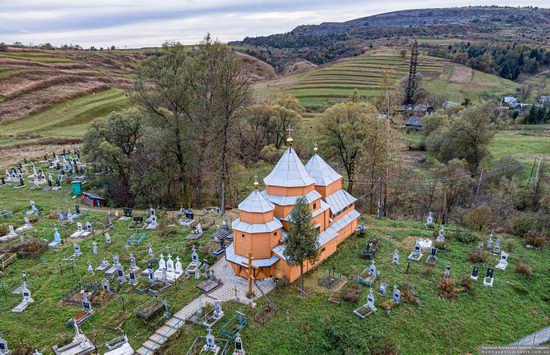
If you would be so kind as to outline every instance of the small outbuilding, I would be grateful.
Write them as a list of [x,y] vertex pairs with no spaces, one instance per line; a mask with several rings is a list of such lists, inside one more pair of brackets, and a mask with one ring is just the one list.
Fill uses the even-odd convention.
[[417,116],[411,116],[407,118],[405,122],[405,126],[408,131],[419,131],[422,127],[423,123],[422,118],[421,118]]
[[97,195],[90,192],[84,192],[81,201],[91,207],[102,207],[106,206],[106,200],[102,197]]

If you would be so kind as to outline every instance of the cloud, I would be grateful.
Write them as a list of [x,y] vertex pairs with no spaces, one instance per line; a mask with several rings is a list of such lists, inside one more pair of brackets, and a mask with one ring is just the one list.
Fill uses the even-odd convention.
[[[49,42],[55,45],[68,43],[79,44],[85,47],[93,45],[97,47],[115,45],[119,47],[133,47],[158,46],[166,41],[178,41],[189,44],[199,42],[208,31],[214,37],[224,41],[237,40],[246,37],[286,32],[301,24],[312,24],[331,21],[344,21],[373,14],[411,8],[411,2],[404,0],[391,1],[377,0],[348,0],[346,2],[331,0],[164,0],[19,0],[15,1],[0,1],[0,41],[6,42],[41,43]],[[467,2],[462,0],[416,0],[412,7],[417,8],[490,4],[482,0],[471,0]],[[499,5],[519,6],[523,5],[544,6],[545,0],[533,0],[528,3],[524,0],[503,0]]]

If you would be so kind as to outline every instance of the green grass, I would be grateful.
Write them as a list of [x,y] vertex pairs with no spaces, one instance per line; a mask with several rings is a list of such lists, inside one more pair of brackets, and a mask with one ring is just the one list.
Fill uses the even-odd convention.
[[[361,96],[370,97],[379,94],[383,71],[387,69],[394,69],[396,82],[407,75],[409,66],[408,58],[402,58],[397,55],[378,55],[366,54],[361,56],[333,63],[308,72],[289,76],[287,81],[259,89],[258,94],[268,96],[280,91],[285,91],[297,97],[305,108],[319,111],[350,96],[354,89],[358,89]],[[418,72],[423,74],[423,85],[430,93],[444,93],[449,101],[463,102],[465,98],[469,99],[474,102],[513,93],[519,85],[511,81],[500,78],[496,76],[475,71],[469,83],[459,83],[451,82],[453,67],[447,62],[439,58],[425,56],[421,56],[419,61]]]
[[93,119],[108,115],[110,112],[123,109],[127,106],[127,99],[124,92],[119,89],[114,88],[109,90],[88,95],[63,102],[26,117],[0,125],[0,130],[2,134],[0,137],[0,145],[9,145],[15,142],[19,143],[24,142],[29,140],[29,135],[34,138],[40,137],[57,138],[65,138],[69,137],[74,138],[82,137],[86,130],[87,126]]
[[32,71],[32,69],[24,68],[0,68],[0,80],[8,79],[8,78],[24,73]]
[[460,103],[467,99],[474,103],[481,102],[490,98],[497,99],[508,94],[514,94],[519,85],[509,80],[490,74],[485,73],[478,71],[474,71],[472,79],[469,83],[456,83],[450,81],[451,72],[443,73],[440,77],[430,80],[425,81],[424,86],[429,92],[438,93],[442,93],[447,96],[448,100]]
[[35,52],[3,52],[0,56],[16,59],[33,61],[48,64],[65,63],[69,63],[74,62],[70,59],[59,56],[53,55],[49,53]]
[[[62,259],[72,254],[73,249],[71,240],[65,239],[65,244],[60,250],[49,250],[44,253],[42,260],[27,260],[19,259],[1,274],[0,281],[5,286],[8,300],[4,300],[4,294],[0,290],[0,329],[13,350],[22,341],[36,347],[43,353],[51,353],[51,345],[67,343],[74,334],[74,329],[65,323],[80,310],[80,305],[63,305],[61,299],[82,280],[102,282],[103,274],[87,274],[87,261],[91,260],[96,267],[105,256],[110,262],[113,253],[118,252],[127,270],[129,254],[125,252],[124,245],[131,232],[126,229],[129,222],[115,221],[115,228],[110,233],[114,244],[109,247],[104,243],[104,236],[99,231],[106,222],[106,212],[96,212],[84,211],[86,215],[79,222],[91,221],[96,231],[95,238],[99,245],[99,255],[94,256],[91,251],[92,237],[79,241],[84,255],[76,262],[74,272],[68,268],[61,275],[60,268],[69,267]],[[121,330],[129,336],[131,345],[136,349],[163,323],[159,318],[155,324],[145,324],[133,314],[150,296],[134,294],[128,285],[119,286],[116,280],[111,280],[111,286],[118,291],[114,298],[102,307],[94,307],[97,313],[82,326],[82,330],[96,344],[102,347],[103,343],[121,334]],[[36,201],[38,207],[44,210],[45,214],[33,225],[34,229],[26,235],[53,240],[53,227],[58,226],[63,239],[68,237],[75,229],[77,225],[61,226],[57,220],[48,218],[49,210],[72,208],[76,201],[70,197],[69,188],[66,184],[61,191],[32,191],[27,188],[16,190],[11,185],[0,188],[0,210],[8,209],[14,211],[14,216],[6,220],[0,220],[0,224],[20,226],[31,199]],[[143,271],[146,267],[148,241],[152,243],[155,254],[171,252],[174,257],[178,254],[185,268],[190,260],[191,252],[187,239],[188,231],[178,227],[176,235],[161,236],[159,232],[147,232],[147,237],[139,246],[130,246],[130,252],[135,254],[139,266]],[[173,286],[162,295],[170,303],[172,312],[177,311],[199,295],[200,291],[195,287],[198,281],[193,278],[187,280],[181,279],[177,287]],[[9,294],[22,282],[21,273],[29,273],[30,289],[35,302],[22,314],[11,313],[11,309],[21,301],[21,296]],[[206,236],[199,241],[199,254],[201,258],[207,257],[206,246],[210,247],[212,230],[206,230]],[[168,218],[160,211],[159,221],[164,224]],[[147,283],[145,277],[141,277],[141,283]],[[121,297],[125,299],[124,312]]]
[[[379,221],[368,219],[369,235],[377,235],[381,240],[381,247],[375,257],[377,268],[381,274],[374,287],[377,311],[362,321],[351,313],[356,306],[344,301],[338,305],[328,302],[329,292],[317,286],[317,278],[330,267],[345,274],[349,280],[368,266],[369,262],[358,257],[367,239],[352,238],[343,244],[338,251],[315,271],[306,276],[307,297],[301,297],[294,287],[279,288],[267,296],[278,305],[278,312],[263,326],[252,320],[241,334],[247,351],[254,354],[365,354],[385,346],[403,354],[475,353],[481,344],[507,344],[540,329],[548,324],[550,305],[546,291],[549,285],[547,260],[550,253],[525,248],[517,238],[503,235],[503,246],[511,249],[509,267],[504,271],[496,270],[494,288],[483,288],[481,280],[488,266],[493,267],[497,262],[498,256],[491,256],[488,262],[480,268],[480,281],[474,283],[473,294],[464,292],[452,300],[440,298],[436,290],[446,264],[452,263],[451,276],[457,282],[471,272],[472,264],[465,260],[466,253],[478,244],[465,245],[456,240],[449,231],[450,250],[440,250],[436,267],[431,275],[425,276],[421,272],[425,267],[426,255],[418,264],[412,263],[408,274],[406,258],[410,252],[413,236],[432,238],[432,232],[424,230],[420,222],[400,221]],[[377,293],[381,281],[387,282],[389,292],[394,284],[410,286],[420,301],[419,305],[405,303],[391,309],[386,315],[379,303],[386,298]],[[179,339],[172,341],[162,353],[180,354],[185,352],[197,334],[205,335],[205,330],[184,329]],[[514,272],[514,265],[520,260],[526,260],[535,272],[530,279]],[[231,316],[234,309],[238,309],[251,319],[259,312],[240,305],[225,306],[226,315]],[[396,247],[400,250],[401,266],[391,265],[391,255]],[[368,288],[363,288],[359,305],[366,303]],[[219,334],[218,328],[214,328],[215,335]],[[259,308],[266,303],[262,299]]]
[[[499,159],[505,156],[512,156],[522,161],[525,165],[525,173],[527,177],[531,170],[532,165],[535,158],[542,156],[547,163],[550,159],[550,137],[547,135],[534,135],[518,131],[500,131],[495,136],[489,147],[490,153],[494,159]],[[545,172],[550,173],[550,164],[545,164]]]

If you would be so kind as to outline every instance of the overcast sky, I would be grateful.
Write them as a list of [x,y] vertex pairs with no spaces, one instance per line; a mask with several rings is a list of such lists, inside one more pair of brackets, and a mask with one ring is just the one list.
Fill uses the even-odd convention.
[[[35,44],[49,42],[55,45],[68,43],[79,44],[84,47],[95,46],[140,47],[161,45],[164,41],[178,41],[188,44],[198,43],[207,32],[223,42],[242,39],[246,36],[255,36],[286,32],[301,24],[316,24],[328,21],[343,21],[380,13],[411,8],[444,7],[474,5],[489,5],[495,1],[472,0],[468,1],[460,0],[309,0],[0,0],[0,42],[11,43],[15,41]],[[497,5],[549,7],[549,0],[498,0]]]

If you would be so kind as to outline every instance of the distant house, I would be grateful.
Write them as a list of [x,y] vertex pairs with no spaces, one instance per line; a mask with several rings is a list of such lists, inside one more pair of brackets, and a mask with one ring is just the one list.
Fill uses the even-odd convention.
[[398,111],[406,115],[406,116],[413,115],[421,117],[433,113],[433,107],[424,104],[420,104],[418,105],[400,105],[398,109]]
[[106,205],[106,200],[103,198],[95,194],[88,192],[84,192],[82,195],[82,202],[87,204],[88,206],[95,207],[102,207]]
[[510,96],[505,96],[502,100],[502,104],[509,107],[513,109],[515,109],[520,105],[519,101],[516,97]]
[[412,131],[417,131],[421,129],[423,124],[422,118],[421,118],[417,116],[409,116],[405,122],[405,126],[407,130]]
[[539,101],[539,103],[543,105],[548,104],[550,104],[550,96],[540,96]]
[[450,108],[459,106],[460,104],[455,102],[449,101],[447,101],[443,103],[442,108],[446,110],[450,109]]
[[519,101],[516,97],[510,96],[505,96],[502,100],[503,105],[515,110],[520,110],[520,111],[528,107],[530,105],[528,104],[519,102]]

